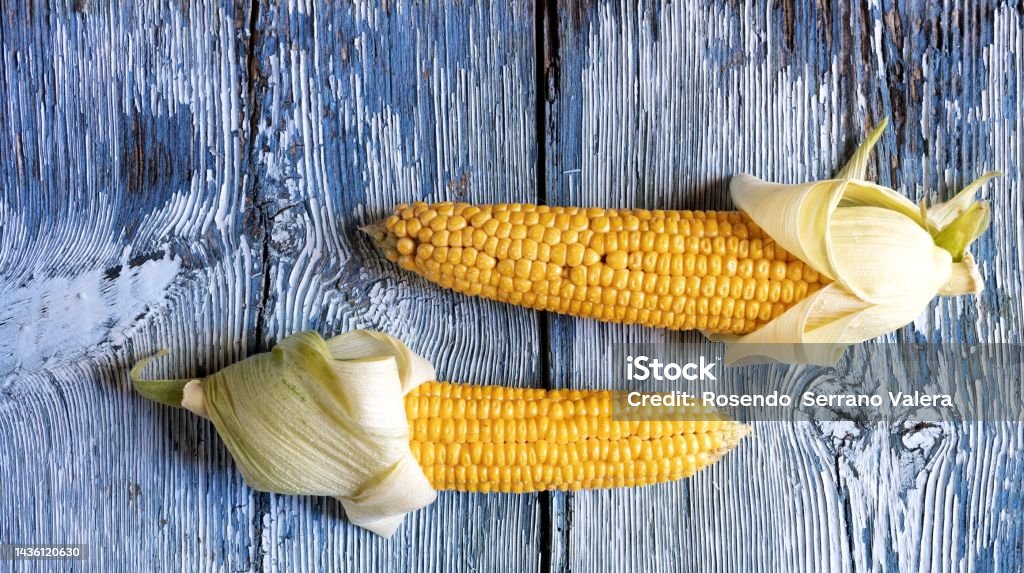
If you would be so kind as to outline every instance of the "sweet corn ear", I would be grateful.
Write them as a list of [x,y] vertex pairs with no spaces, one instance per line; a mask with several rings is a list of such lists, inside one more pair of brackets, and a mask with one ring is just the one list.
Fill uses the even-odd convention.
[[434,488],[484,492],[519,492],[641,486],[688,477],[718,460],[749,432],[749,427],[696,406],[671,421],[618,421],[612,419],[612,394],[606,391],[542,390],[427,382],[406,395],[405,404],[410,430],[410,448]]
[[542,310],[607,321],[683,330],[699,329],[709,333],[743,334],[754,331],[830,281],[777,245],[741,212],[617,210],[518,204],[475,205],[450,203],[399,205],[383,224],[367,228],[390,260],[442,286],[464,293]]

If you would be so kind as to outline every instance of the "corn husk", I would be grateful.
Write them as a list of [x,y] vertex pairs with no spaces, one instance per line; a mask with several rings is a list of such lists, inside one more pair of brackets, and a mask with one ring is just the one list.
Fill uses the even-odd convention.
[[271,352],[255,355],[202,379],[143,380],[140,373],[154,357],[140,361],[132,370],[132,381],[142,394],[161,403],[184,407],[212,421],[247,483],[256,490],[283,494],[333,496],[341,501],[351,522],[383,536],[392,536],[406,513],[431,503],[437,495],[410,451],[404,395],[420,384],[435,377],[432,366],[396,339],[378,332],[356,331],[325,340],[313,332],[302,332],[281,340]]
[[867,157],[885,127],[885,121],[865,141],[835,179],[788,185],[766,182],[745,174],[735,176],[729,185],[733,201],[779,245],[834,282],[812,294],[758,330],[738,338],[717,337],[728,342],[724,360],[731,364],[779,361],[794,364],[836,365],[846,347],[894,331],[913,321],[937,295],[950,296],[981,293],[984,283],[967,248],[989,226],[989,207],[975,198],[982,185],[999,173],[987,173],[947,202],[928,208],[918,206],[891,189],[864,180]]

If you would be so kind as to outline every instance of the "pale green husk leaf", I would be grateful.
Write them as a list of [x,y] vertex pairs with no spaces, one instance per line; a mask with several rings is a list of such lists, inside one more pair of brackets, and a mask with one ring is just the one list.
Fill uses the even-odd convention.
[[141,393],[165,403],[172,399],[212,421],[248,484],[256,490],[287,494],[333,496],[341,501],[351,522],[384,536],[392,536],[406,513],[431,503],[437,496],[411,452],[403,394],[435,376],[432,366],[395,339],[377,332],[357,331],[325,340],[312,331],[295,334],[279,342],[271,352],[255,355],[200,380],[144,381],[140,377],[143,360],[132,372],[133,381]]
[[834,282],[807,297],[779,317],[751,333],[741,337],[715,337],[727,341],[726,363],[746,363],[764,361],[834,365],[847,346],[894,331],[915,319],[936,295],[978,294],[984,285],[968,247],[986,230],[990,219],[987,205],[974,201],[979,188],[994,175],[990,172],[967,187],[952,200],[926,210],[888,188],[863,180],[868,154],[885,126],[884,121],[869,137],[835,179],[788,185],[770,183],[742,173],[731,180],[730,189],[734,202],[779,245]]
[[846,164],[836,174],[836,179],[865,179],[867,165],[870,158],[870,154],[881,137],[888,125],[889,121],[887,117],[878,124],[861,144]]

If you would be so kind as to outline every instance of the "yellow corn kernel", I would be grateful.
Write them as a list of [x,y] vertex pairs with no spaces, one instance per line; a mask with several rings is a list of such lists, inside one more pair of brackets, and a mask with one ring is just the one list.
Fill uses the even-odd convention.
[[460,203],[400,205],[375,234],[388,259],[439,284],[469,294],[577,316],[674,329],[704,328],[708,332],[744,334],[755,330],[831,281],[782,249],[743,214],[737,212],[586,209],[519,204],[475,205]]
[[406,395],[406,411],[409,421],[411,451],[435,488],[487,492],[515,492],[639,486],[688,477],[731,451],[749,429],[700,406],[680,406],[670,413],[676,419],[652,421],[611,419],[613,395],[606,391],[555,391],[427,382]]

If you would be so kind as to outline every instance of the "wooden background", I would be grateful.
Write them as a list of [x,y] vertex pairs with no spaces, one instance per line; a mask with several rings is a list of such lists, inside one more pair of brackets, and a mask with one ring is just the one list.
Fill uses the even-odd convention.
[[[893,339],[1020,343],[1022,319],[1021,84],[1024,74],[1024,7],[1017,3],[843,2],[495,3],[372,2],[329,9],[301,2],[37,2],[14,0],[0,4],[0,542],[89,543],[92,555],[82,570],[509,571],[1020,571],[1024,560],[1024,429],[1017,423],[926,424],[762,423],[734,454],[692,480],[635,490],[519,495],[442,493],[435,504],[410,516],[395,538],[385,540],[351,526],[334,500],[260,494],[248,490],[208,422],[143,400],[131,391],[126,372],[135,359],[167,346],[172,354],[153,369],[166,376],[202,375],[268,347],[293,331],[375,328],[401,337],[452,380],[554,387],[607,387],[614,381],[600,359],[619,341],[697,341],[700,337],[557,317],[449,294],[386,263],[357,228],[402,201],[448,199],[661,208],[730,208],[726,181],[740,170],[785,183],[827,176],[846,158],[869,127],[886,115],[893,119],[869,173],[913,197],[946,198],[985,169],[1007,172],[984,192],[995,205],[996,223],[976,248],[989,289],[979,298],[941,301]],[[17,570],[51,570],[54,563],[20,564]]]

